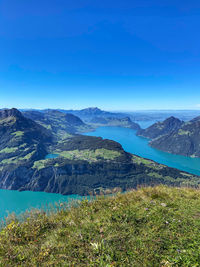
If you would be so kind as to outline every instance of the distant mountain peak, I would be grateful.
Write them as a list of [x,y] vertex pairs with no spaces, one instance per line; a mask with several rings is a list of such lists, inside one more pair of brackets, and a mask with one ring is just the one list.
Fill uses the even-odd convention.
[[102,112],[102,110],[97,107],[91,107],[83,109],[80,111],[85,111],[98,112]]
[[89,108],[85,108],[85,110],[102,110],[97,107],[87,107]]
[[166,152],[185,156],[198,157],[200,157],[200,117],[197,117],[193,119],[184,123],[182,123],[180,127],[174,130],[174,131],[163,136],[159,136],[158,138],[151,141],[150,145],[155,148]]
[[10,117],[21,117],[22,115],[20,111],[15,108],[11,108],[13,109],[6,109],[0,110],[0,119],[4,119]]
[[100,109],[96,107],[90,107],[88,108],[87,108],[80,110],[80,113],[86,115],[100,115],[105,113],[105,111],[103,111]]

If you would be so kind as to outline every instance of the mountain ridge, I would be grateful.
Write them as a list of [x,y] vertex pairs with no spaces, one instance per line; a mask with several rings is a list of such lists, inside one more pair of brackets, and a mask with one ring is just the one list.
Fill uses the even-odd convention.
[[158,137],[172,132],[176,130],[182,126],[184,122],[172,116],[168,118],[161,122],[157,122],[152,125],[146,129],[142,129],[137,132],[137,135],[152,139],[158,138]]
[[150,144],[153,147],[169,153],[177,154],[185,156],[196,157],[200,157],[200,122],[199,117],[185,123],[179,128],[173,132],[169,133],[164,136],[161,136],[156,139],[151,141]]
[[[8,122],[1,124],[4,120],[0,120],[0,155],[1,159],[0,164],[0,188],[5,189],[22,190],[41,191],[65,194],[78,194],[83,195],[91,193],[94,194],[111,190],[116,187],[120,188],[123,192],[130,188],[135,188],[139,185],[144,184],[157,184],[164,183],[170,185],[180,185],[185,184],[198,185],[199,181],[199,177],[157,163],[147,159],[144,159],[126,152],[119,143],[98,137],[94,137],[79,135],[70,135],[63,139],[57,138],[52,134],[52,130],[48,130],[30,119],[26,118],[20,114],[20,117]],[[47,153],[57,155],[57,158],[46,158]],[[6,142],[1,142],[5,138]]]
[[159,150],[174,154],[192,157],[200,157],[200,116],[194,118],[190,121],[184,122],[174,117],[168,118],[162,122],[155,123],[146,129],[142,129],[137,132],[137,136],[142,136],[151,139],[149,145]]
[[119,118],[111,117],[103,117],[97,116],[99,117],[93,117],[90,121],[89,123],[92,125],[97,126],[110,126],[121,127],[130,128],[137,131],[141,129],[139,125],[131,120],[130,117]]
[[54,134],[61,136],[66,136],[70,134],[75,134],[84,131],[90,131],[94,128],[92,128],[88,125],[87,125],[78,117],[72,114],[64,113],[57,110],[55,110],[47,109],[42,112],[40,111],[27,111],[23,112],[24,116],[31,119],[35,121],[39,124],[47,128],[52,130]]

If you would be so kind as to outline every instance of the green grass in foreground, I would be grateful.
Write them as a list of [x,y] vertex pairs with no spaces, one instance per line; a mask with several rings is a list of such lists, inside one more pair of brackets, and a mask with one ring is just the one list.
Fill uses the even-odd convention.
[[84,201],[79,206],[61,210],[54,214],[47,215],[43,212],[39,213],[31,213],[30,216],[21,223],[16,220],[11,221],[0,231],[0,266],[134,266],[138,267],[153,266],[153,267],[160,266],[164,267],[175,266],[200,266],[200,190],[180,188],[171,188],[164,186],[159,186],[154,188],[145,188],[124,194],[119,194],[114,197],[101,197],[92,202]]

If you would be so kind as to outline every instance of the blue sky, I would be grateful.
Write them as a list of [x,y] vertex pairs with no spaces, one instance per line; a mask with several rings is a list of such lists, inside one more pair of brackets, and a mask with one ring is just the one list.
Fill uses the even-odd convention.
[[97,106],[103,109],[112,110],[161,109],[200,109],[200,1],[168,0],[157,1],[141,0],[136,1],[132,0],[100,0],[72,0],[0,0],[0,108],[6,107],[29,108],[71,108],[78,109],[90,106]]

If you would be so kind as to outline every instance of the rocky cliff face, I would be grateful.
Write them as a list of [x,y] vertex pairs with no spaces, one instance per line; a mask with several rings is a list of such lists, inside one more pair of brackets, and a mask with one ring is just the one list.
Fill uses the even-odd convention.
[[152,139],[156,138],[163,135],[168,134],[178,129],[182,126],[184,122],[172,116],[173,117],[171,117],[167,119],[162,122],[158,122],[154,124],[146,129],[143,129],[139,130],[137,134],[140,136],[141,136]]
[[41,168],[30,168],[30,166],[20,166],[12,170],[3,170],[0,174],[0,188],[6,189],[40,191],[65,194],[76,194],[83,195],[91,193],[110,192],[115,188],[119,188],[123,191],[127,190],[131,188],[135,188],[139,185],[154,185],[158,184],[179,185],[194,183],[198,184],[200,178],[193,175],[187,174],[178,170],[161,165],[147,160],[143,161],[140,157],[130,157],[123,161],[110,161],[100,160],[92,163],[87,161],[75,160],[70,160],[62,158],[47,160]]

